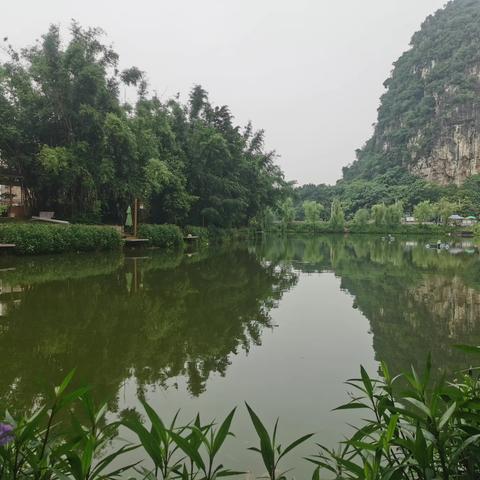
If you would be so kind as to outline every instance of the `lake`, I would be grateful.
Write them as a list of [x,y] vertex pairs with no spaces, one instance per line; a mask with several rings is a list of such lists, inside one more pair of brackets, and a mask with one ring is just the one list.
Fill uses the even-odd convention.
[[[286,442],[303,433],[316,432],[315,442],[334,446],[359,416],[353,413],[331,413],[332,409],[348,400],[347,388],[342,382],[358,375],[360,363],[373,374],[378,373],[378,361],[385,360],[394,373],[408,368],[413,362],[420,370],[430,351],[436,373],[457,371],[472,361],[451,347],[458,343],[480,344],[480,257],[472,242],[458,242],[448,251],[425,248],[425,244],[437,239],[417,238],[386,239],[364,236],[327,236],[312,238],[266,238],[250,245],[221,247],[190,254],[164,254],[153,251],[134,251],[121,254],[24,258],[0,257],[0,406],[17,412],[33,408],[72,368],[77,368],[76,382],[90,384],[97,399],[107,401],[112,416],[124,416],[139,408],[138,396],[146,398],[167,421],[180,409],[182,419],[189,420],[199,410],[204,419],[222,418],[235,406],[240,407],[233,427],[237,437],[228,440],[223,459],[228,467],[263,473],[255,453],[245,450],[256,442],[242,402],[248,401],[269,426],[280,416],[280,437]],[[308,478],[312,468],[302,460],[288,462],[297,478]],[[298,451],[300,456],[315,452],[314,443]]]

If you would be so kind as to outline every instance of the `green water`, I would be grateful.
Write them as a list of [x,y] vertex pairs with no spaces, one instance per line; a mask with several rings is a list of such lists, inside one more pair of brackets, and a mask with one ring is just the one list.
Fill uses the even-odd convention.
[[[316,238],[270,238],[254,245],[216,249],[191,255],[166,255],[149,251],[113,255],[22,258],[0,257],[0,407],[28,411],[75,366],[77,383],[89,383],[98,399],[108,401],[112,417],[138,407],[137,395],[145,396],[167,420],[181,407],[184,420],[200,410],[206,419],[223,417],[235,404],[241,407],[234,427],[237,436],[227,444],[223,460],[228,466],[263,473],[254,454],[245,450],[255,440],[242,404],[248,400],[268,424],[280,416],[280,435],[287,440],[302,433],[317,432],[316,442],[334,445],[348,429],[345,422],[356,420],[352,413],[331,413],[331,409],[347,400],[344,380],[357,375],[359,363],[375,374],[380,359],[389,362],[392,371],[404,370],[412,363],[420,366],[431,351],[436,369],[453,372],[470,361],[450,347],[458,343],[480,344],[480,257],[470,243],[458,244],[448,252],[425,249],[426,238],[391,241],[361,236],[340,237],[328,236]],[[300,460],[292,462],[298,478],[305,478],[311,468]],[[314,447],[304,447],[301,454],[314,453]]]

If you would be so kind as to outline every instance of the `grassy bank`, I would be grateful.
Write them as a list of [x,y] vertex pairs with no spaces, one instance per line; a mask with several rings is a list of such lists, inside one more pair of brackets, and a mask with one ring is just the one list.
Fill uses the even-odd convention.
[[[121,234],[114,227],[87,225],[56,225],[28,222],[9,221],[0,224],[0,243],[9,244],[15,244],[14,253],[21,255],[28,255],[119,250],[122,244]],[[251,229],[226,229],[189,226],[182,228],[176,225],[164,224],[143,224],[139,226],[138,236],[149,240],[149,246],[166,250],[181,250],[184,245],[184,237],[189,235],[197,237],[198,241],[195,245],[222,244],[235,241],[248,239],[251,234]]]
[[[477,478],[480,474],[480,413],[478,397],[480,382],[477,369],[470,369],[451,382],[432,380],[429,360],[422,376],[414,370],[393,377],[385,364],[381,363],[381,378],[372,377],[361,367],[359,378],[348,381],[349,389],[354,389],[350,401],[336,410],[364,410],[369,419],[354,427],[353,432],[337,449],[330,450],[315,443],[314,434],[310,433],[285,443],[279,441],[281,430],[265,426],[249,405],[239,411],[235,408],[220,422],[202,422],[199,416],[187,424],[179,424],[177,417],[166,422],[146,402],[141,401],[146,416],[135,414],[124,416],[120,422],[109,423],[106,405],[95,405],[88,387],[69,390],[73,372],[54,390],[52,404],[37,406],[35,412],[14,418],[7,412],[0,426],[0,476],[5,480],[26,478],[93,480],[122,478],[204,480],[213,480],[228,476],[240,476],[246,473],[232,471],[218,461],[226,439],[232,435],[231,427],[234,416],[242,415],[250,424],[258,439],[249,449],[263,460],[265,473],[263,479],[287,480],[289,458],[298,446],[307,442],[311,445],[311,455],[304,459],[312,465],[312,480],[325,477],[368,480],[382,479],[415,480]],[[129,429],[138,440],[116,447],[111,454],[105,455],[104,449],[119,438],[119,427]],[[131,465],[123,457],[127,453],[139,448],[145,461]],[[480,356],[480,347],[461,347],[465,351]],[[236,439],[239,449],[242,442]]]
[[265,229],[269,232],[274,233],[305,234],[313,235],[320,234],[337,234],[341,233],[364,234],[377,234],[385,235],[389,234],[404,235],[445,235],[458,231],[473,230],[470,228],[462,228],[442,225],[440,224],[403,224],[388,226],[384,225],[378,226],[373,224],[359,225],[352,222],[346,223],[343,227],[339,228],[332,227],[329,222],[319,222],[314,224],[310,224],[306,222],[296,222],[284,227],[278,225]]

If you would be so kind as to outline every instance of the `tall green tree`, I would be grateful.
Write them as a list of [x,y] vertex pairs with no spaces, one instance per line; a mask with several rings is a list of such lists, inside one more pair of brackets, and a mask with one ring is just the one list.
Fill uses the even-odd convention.
[[314,201],[306,201],[303,203],[303,207],[305,219],[308,224],[313,226],[320,221],[320,215],[323,210],[323,206],[321,204]]
[[331,206],[331,213],[329,223],[330,228],[336,231],[342,231],[345,226],[345,216],[343,208],[340,201],[338,199],[334,199]]
[[294,203],[291,197],[289,197],[281,203],[279,207],[279,212],[281,219],[283,228],[285,229],[294,221],[295,217],[295,212]]
[[435,209],[434,205],[432,205],[430,201],[423,201],[416,205],[414,209],[413,214],[416,220],[421,223],[425,222],[430,221],[434,218],[435,214]]
[[381,204],[377,204],[372,207],[371,211],[371,215],[374,222],[375,226],[379,227],[380,226],[384,226],[386,223],[387,206],[383,203],[382,202]]
[[[276,153],[265,149],[263,130],[255,131],[250,123],[244,129],[236,125],[228,106],[212,106],[205,90],[198,85],[193,88],[186,106],[176,98],[161,102],[158,97],[149,95],[146,74],[136,67],[120,71],[118,54],[104,43],[101,29],[84,29],[75,22],[70,26],[70,40],[63,43],[58,26],[52,26],[35,46],[17,51],[7,48],[8,59],[0,65],[0,153],[5,172],[21,177],[28,194],[28,201],[33,210],[52,209],[61,217],[74,219],[90,215],[101,221],[122,222],[127,207],[136,197],[142,200],[149,221],[232,227],[245,225],[284,198],[287,185],[282,172],[276,163]],[[120,102],[120,91],[128,87],[137,89],[133,104]]]

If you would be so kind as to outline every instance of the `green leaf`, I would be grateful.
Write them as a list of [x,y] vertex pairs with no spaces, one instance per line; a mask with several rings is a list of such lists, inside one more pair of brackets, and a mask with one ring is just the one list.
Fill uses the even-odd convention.
[[59,386],[55,388],[55,394],[57,397],[61,396],[72,380],[75,373],[76,369],[72,369],[67,375]]
[[428,418],[432,418],[432,415],[430,409],[422,402],[414,398],[410,397],[406,397],[398,400],[402,403],[407,403],[412,405],[427,416]]
[[172,438],[176,444],[195,464],[200,469],[205,472],[206,468],[204,463],[198,451],[198,449],[193,446],[184,438],[174,432],[169,432]]
[[81,397],[87,392],[90,390],[90,387],[80,387],[80,388],[66,395],[61,397],[58,401],[58,408],[63,408],[67,406],[76,400]]
[[480,346],[459,345],[454,345],[454,349],[455,348],[465,353],[479,355],[480,353]]
[[165,445],[167,442],[167,435],[165,425],[161,419],[155,411],[146,401],[141,401],[142,404],[145,410],[154,430],[156,434],[162,441]]
[[220,427],[215,437],[212,448],[212,458],[216,455],[230,432],[230,428],[236,409],[235,407],[226,418]]
[[344,404],[332,410],[335,411],[342,410],[359,409],[371,409],[371,407],[366,404],[359,402],[349,402],[351,403]]
[[439,427],[438,425],[439,430],[442,430],[443,428],[447,423],[455,412],[457,405],[455,401],[446,411],[442,416],[439,422]]
[[421,428],[420,426],[417,426],[416,434],[415,439],[415,457],[419,463],[421,468],[425,469],[428,465],[428,459],[427,444]]
[[261,454],[264,464],[267,469],[270,473],[275,467],[275,456],[274,449],[267,431],[262,423],[251,407],[246,403],[246,406],[250,416],[252,422],[259,438],[260,442],[260,446]]
[[309,439],[314,435],[314,433],[310,433],[303,436],[294,441],[289,445],[284,450],[279,457],[279,459],[283,458],[285,455]]
[[397,415],[393,415],[390,419],[387,429],[387,430],[385,438],[387,445],[392,440],[398,421],[399,417],[398,413]]
[[131,418],[122,422],[125,427],[136,433],[142,445],[146,452],[150,457],[154,464],[159,467],[163,467],[163,460],[162,451],[159,445],[152,434],[135,418]]
[[373,398],[373,385],[371,380],[368,374],[364,368],[365,367],[361,366],[361,375],[364,386],[369,398]]

